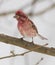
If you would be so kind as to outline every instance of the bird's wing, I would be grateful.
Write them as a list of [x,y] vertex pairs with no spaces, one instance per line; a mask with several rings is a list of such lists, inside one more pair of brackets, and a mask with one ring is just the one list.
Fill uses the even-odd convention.
[[36,30],[37,34],[38,32],[37,27],[35,25],[30,19],[28,19],[31,24],[33,29]]

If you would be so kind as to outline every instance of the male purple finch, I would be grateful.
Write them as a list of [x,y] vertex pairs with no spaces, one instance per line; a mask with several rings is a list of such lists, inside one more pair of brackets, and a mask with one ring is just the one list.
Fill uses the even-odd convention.
[[[37,36],[39,36],[42,40],[46,40],[48,39],[39,34],[37,29],[35,25],[34,24],[23,11],[19,10],[15,13],[14,19],[15,17],[18,22],[17,25],[17,27],[23,37],[32,37],[33,40],[33,36],[34,37]],[[33,41],[32,39],[32,43]]]

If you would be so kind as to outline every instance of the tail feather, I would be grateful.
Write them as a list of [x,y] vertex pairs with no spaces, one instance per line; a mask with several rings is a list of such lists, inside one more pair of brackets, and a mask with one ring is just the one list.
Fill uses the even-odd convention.
[[43,40],[48,40],[48,39],[39,34],[37,35]]

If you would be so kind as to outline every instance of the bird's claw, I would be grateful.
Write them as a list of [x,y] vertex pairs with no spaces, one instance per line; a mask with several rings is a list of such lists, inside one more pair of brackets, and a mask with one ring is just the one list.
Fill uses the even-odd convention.
[[29,43],[24,46],[33,46],[35,44],[31,43]]
[[22,40],[23,40],[23,38],[19,38]]

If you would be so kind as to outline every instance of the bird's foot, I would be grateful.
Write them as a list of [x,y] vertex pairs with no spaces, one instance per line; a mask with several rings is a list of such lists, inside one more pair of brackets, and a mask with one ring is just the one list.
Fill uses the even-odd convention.
[[19,38],[22,40],[23,40],[23,38]]
[[34,44],[33,39],[31,43],[33,46]]
[[35,44],[31,42],[30,45],[33,46]]
[[29,43],[24,46],[33,46],[35,44]]
[[35,43],[31,42],[25,45],[26,46],[33,46],[34,44]]

